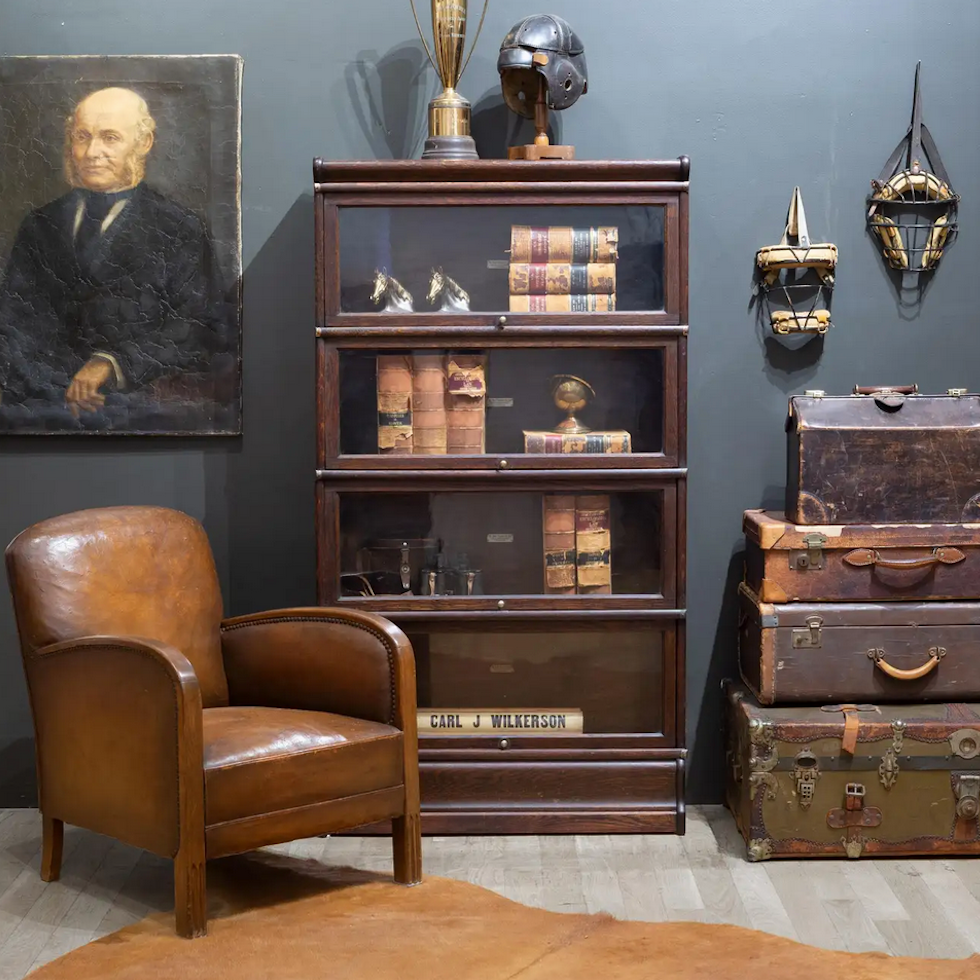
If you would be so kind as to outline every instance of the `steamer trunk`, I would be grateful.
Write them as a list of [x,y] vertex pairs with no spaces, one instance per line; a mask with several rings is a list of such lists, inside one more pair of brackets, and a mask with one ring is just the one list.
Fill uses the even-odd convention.
[[789,442],[786,517],[796,524],[868,524],[881,522],[966,523],[980,521],[980,396],[972,394],[938,396],[900,393],[878,389],[860,389],[873,393],[844,396],[795,396],[790,399],[787,428]]
[[874,702],[980,700],[980,602],[796,603],[776,604],[762,602],[744,582],[739,587],[739,661],[742,678],[763,704],[794,702],[818,703],[861,700]]
[[980,524],[796,525],[785,520],[783,513],[751,510],[744,513],[743,528],[746,538],[746,583],[764,603],[841,601],[962,600],[980,598]]
[[726,689],[728,740],[726,801],[745,840],[749,860],[788,857],[822,856],[854,858],[879,855],[980,854],[977,816],[980,775],[980,705],[965,703],[922,705],[832,705],[813,707],[761,707],[742,686],[729,683]]

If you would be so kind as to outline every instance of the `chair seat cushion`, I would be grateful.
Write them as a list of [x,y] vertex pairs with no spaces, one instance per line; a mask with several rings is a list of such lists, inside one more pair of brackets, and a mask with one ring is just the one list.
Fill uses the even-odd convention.
[[206,819],[207,825],[319,803],[401,785],[403,781],[402,732],[380,723],[323,712],[277,708],[233,706],[204,709],[203,724]]

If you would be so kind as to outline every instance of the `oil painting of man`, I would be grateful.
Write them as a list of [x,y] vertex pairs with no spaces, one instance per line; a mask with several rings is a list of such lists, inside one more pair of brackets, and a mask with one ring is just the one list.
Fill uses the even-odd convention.
[[[16,231],[0,284],[0,432],[230,433],[240,430],[238,277],[219,263],[205,215],[151,185],[147,175],[160,129],[152,109],[153,79],[138,85],[86,85],[65,118],[62,169],[67,191],[27,212]],[[179,89],[168,87],[171,108]],[[208,187],[221,185],[219,179],[199,182]],[[223,175],[234,183],[237,173]]]

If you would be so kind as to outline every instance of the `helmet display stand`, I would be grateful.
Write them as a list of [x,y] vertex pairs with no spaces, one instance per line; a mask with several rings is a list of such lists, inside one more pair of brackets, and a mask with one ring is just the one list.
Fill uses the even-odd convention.
[[510,160],[570,160],[575,158],[574,146],[562,144],[551,144],[547,131],[550,110],[562,110],[573,105],[588,88],[585,54],[581,40],[566,21],[554,15],[535,15],[525,18],[513,27],[501,44],[497,63],[505,103],[516,113],[534,121],[536,134],[533,143],[507,148]]

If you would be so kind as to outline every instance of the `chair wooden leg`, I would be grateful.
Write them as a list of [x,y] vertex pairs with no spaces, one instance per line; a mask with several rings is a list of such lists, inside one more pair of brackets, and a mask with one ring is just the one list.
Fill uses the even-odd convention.
[[421,832],[419,813],[415,811],[392,820],[392,834],[394,881],[411,886],[422,881],[422,865]]
[[40,874],[43,881],[55,881],[59,879],[62,860],[64,823],[60,820],[42,814],[42,853]]
[[207,936],[206,862],[202,842],[189,842],[179,850],[174,863],[175,895],[175,912],[176,932],[183,938],[197,938]]

